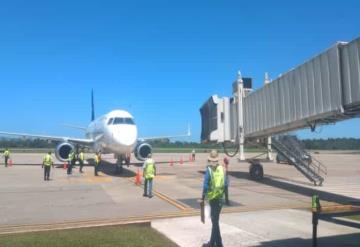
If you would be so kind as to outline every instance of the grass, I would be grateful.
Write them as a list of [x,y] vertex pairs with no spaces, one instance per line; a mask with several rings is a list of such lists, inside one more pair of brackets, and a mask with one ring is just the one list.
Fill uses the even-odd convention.
[[43,232],[0,235],[0,246],[5,247],[55,247],[80,246],[91,247],[95,246],[106,247],[118,246],[131,247],[143,247],[141,246],[158,247],[166,246],[173,247],[178,246],[150,227],[146,226],[110,226],[108,227],[102,227],[86,228],[66,230],[60,230]]
[[352,215],[350,216],[345,217],[352,220],[354,220],[359,221],[360,223],[360,215]]

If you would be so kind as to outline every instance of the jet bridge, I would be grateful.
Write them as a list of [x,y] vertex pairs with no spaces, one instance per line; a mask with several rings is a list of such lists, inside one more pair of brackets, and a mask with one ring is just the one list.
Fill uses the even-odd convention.
[[233,85],[233,97],[224,97],[212,96],[201,108],[202,125],[201,140],[205,142],[216,142],[221,143],[232,142],[239,146],[240,159],[244,161],[243,148],[245,140],[256,139],[261,139],[278,134],[290,131],[309,127],[312,131],[319,125],[328,124],[360,116],[360,37],[350,42],[340,42],[295,68],[283,74],[274,80],[269,82],[266,77],[264,86],[254,91],[244,87],[243,79],[240,73]]

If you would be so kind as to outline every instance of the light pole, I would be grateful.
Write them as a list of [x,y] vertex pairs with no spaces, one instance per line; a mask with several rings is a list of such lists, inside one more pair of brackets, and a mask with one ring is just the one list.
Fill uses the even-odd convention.
[[[267,139],[267,160],[272,161],[273,159],[272,154],[272,150],[271,146],[272,146],[271,140],[271,136],[268,136]],[[264,80],[264,84],[266,85],[270,83],[270,81],[267,71],[265,74]]]

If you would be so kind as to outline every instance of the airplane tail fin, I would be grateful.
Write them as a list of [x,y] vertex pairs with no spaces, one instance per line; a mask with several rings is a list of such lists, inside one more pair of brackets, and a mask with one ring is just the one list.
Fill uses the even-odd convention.
[[94,97],[93,90],[92,88],[91,95],[91,121],[94,121],[95,120],[95,116],[94,101]]

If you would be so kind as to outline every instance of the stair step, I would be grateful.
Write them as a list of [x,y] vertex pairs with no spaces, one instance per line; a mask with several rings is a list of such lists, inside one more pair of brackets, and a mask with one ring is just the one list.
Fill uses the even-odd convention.
[[322,184],[324,178],[313,169],[317,169],[313,163],[311,156],[305,160],[303,157],[308,157],[309,155],[305,150],[301,149],[301,145],[298,143],[296,138],[292,137],[290,138],[288,137],[283,139],[283,141],[277,140],[272,140],[272,146],[282,155],[287,159],[289,163],[293,164],[297,169],[299,171],[307,178],[312,182],[316,184]]

